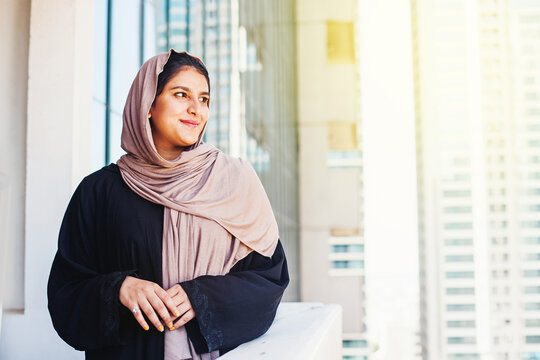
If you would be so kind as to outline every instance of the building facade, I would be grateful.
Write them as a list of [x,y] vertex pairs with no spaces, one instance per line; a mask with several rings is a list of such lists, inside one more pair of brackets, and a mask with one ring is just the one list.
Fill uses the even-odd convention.
[[421,302],[422,352],[424,359],[502,359],[523,360],[536,359],[540,356],[539,317],[540,310],[538,240],[537,182],[540,139],[538,135],[540,98],[538,85],[539,3],[529,1],[484,1],[412,0],[416,108]]
[[299,0],[297,4],[297,39],[300,170],[301,297],[303,301],[312,301],[341,304],[343,308],[343,359],[367,359],[369,351],[366,336],[364,302],[364,244],[363,217],[362,152],[360,110],[360,79],[356,30],[358,3],[353,0],[342,0],[335,2]]

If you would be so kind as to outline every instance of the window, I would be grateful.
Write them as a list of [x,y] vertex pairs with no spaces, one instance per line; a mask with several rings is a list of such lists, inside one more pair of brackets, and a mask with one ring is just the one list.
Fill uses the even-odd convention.
[[353,229],[332,229],[331,232],[332,235],[329,239],[329,247],[330,275],[337,276],[358,276],[363,274],[364,264],[364,246],[362,238],[359,235],[359,229],[355,228]]
[[480,358],[478,354],[474,353],[456,353],[454,354],[448,354],[448,360],[475,360]]
[[447,271],[446,274],[446,278],[450,279],[455,278],[474,278],[474,271]]
[[525,287],[524,288],[524,294],[540,294],[540,286],[527,286]]
[[523,239],[523,243],[525,244],[532,245],[540,245],[540,237],[527,237]]
[[540,277],[540,270],[524,270],[523,273],[524,277]]
[[364,261],[362,260],[335,260],[331,261],[331,268],[336,269],[362,269],[364,266]]
[[446,307],[447,311],[474,311],[475,309],[475,304],[447,304]]
[[525,259],[527,261],[540,261],[540,253],[529,253],[531,254],[526,254]]
[[530,352],[528,353],[522,353],[522,357],[521,360],[539,360],[540,358],[540,352]]
[[459,239],[445,239],[444,242],[446,246],[471,246],[474,244],[473,243],[472,239],[466,239],[468,238],[461,239],[457,238]]
[[528,344],[540,344],[540,336],[534,335],[536,336],[526,336],[525,338],[525,342]]
[[344,339],[342,342],[343,348],[367,348],[367,341],[362,339]]
[[352,22],[336,22],[330,21],[326,23],[327,33],[327,62],[330,64],[354,64],[356,59],[355,52],[354,25]]
[[528,327],[540,327],[540,319],[526,319],[525,322],[525,326]]
[[362,153],[359,151],[351,151],[353,150],[345,151],[329,150],[327,153],[327,166],[330,168],[360,168],[362,164]]
[[471,191],[469,190],[445,190],[447,191],[443,191],[443,197],[470,197],[471,195]]
[[445,223],[444,225],[444,229],[451,230],[470,229],[472,229],[472,223],[468,222],[461,222],[459,223]]
[[362,244],[347,244],[343,245],[331,245],[331,249],[332,253],[339,253],[356,252],[363,253],[364,249],[364,245]]
[[450,328],[474,328],[475,326],[475,321],[473,320],[455,320],[451,321],[447,321],[447,327]]
[[470,287],[462,288],[457,288],[453,287],[455,288],[446,288],[446,294],[449,295],[474,295],[475,293],[475,288]]
[[540,221],[524,221],[521,223],[521,227],[524,228],[540,228]]
[[447,344],[476,344],[476,340],[475,337],[448,337],[447,340]]
[[472,207],[470,206],[447,206],[449,207],[444,207],[443,212],[446,213],[471,213],[472,211]]
[[473,262],[474,258],[474,256],[472,255],[446,255],[445,257],[445,261],[448,262]]
[[525,303],[524,306],[524,310],[529,311],[535,311],[540,310],[540,303]]

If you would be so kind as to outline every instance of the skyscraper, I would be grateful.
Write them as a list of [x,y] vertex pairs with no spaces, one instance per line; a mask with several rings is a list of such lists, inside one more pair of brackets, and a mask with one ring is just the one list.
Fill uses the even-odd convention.
[[417,139],[421,316],[423,359],[536,359],[540,354],[540,301],[538,288],[540,284],[539,215],[536,209],[538,200],[535,180],[538,170],[540,135],[534,129],[540,127],[540,90],[537,85],[540,18],[540,3],[528,1],[484,1],[412,0]]

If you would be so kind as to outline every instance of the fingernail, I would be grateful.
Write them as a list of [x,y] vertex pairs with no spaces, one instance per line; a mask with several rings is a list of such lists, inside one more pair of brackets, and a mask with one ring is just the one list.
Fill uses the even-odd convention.
[[172,331],[176,329],[174,327],[170,327],[170,331]]
[[144,330],[147,331],[149,330],[149,327],[148,326],[144,326]]
[[157,329],[161,332],[165,331],[164,330],[164,328],[162,325],[161,327]]
[[174,312],[175,316],[179,316],[179,312],[177,311]]
[[171,321],[170,323],[166,325],[170,328],[174,325],[173,324]]

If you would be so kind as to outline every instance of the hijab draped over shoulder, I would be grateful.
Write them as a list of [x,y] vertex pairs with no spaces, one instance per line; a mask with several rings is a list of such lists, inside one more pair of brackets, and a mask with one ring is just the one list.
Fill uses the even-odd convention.
[[[212,145],[202,142],[203,130],[197,142],[186,149],[174,160],[167,160],[158,153],[152,137],[152,132],[148,114],[155,97],[158,77],[174,50],[150,58],[142,65],[130,89],[124,109],[121,145],[126,152],[118,161],[122,177],[128,186],[136,193],[147,200],[164,206],[163,251],[163,284],[165,288],[175,284],[165,280],[182,281],[198,276],[195,270],[182,264],[205,261],[211,272],[221,274],[228,272],[230,267],[211,270],[212,266],[223,267],[223,264],[213,264],[214,248],[205,248],[203,241],[198,248],[186,247],[179,257],[170,250],[178,248],[191,236],[190,229],[179,225],[181,215],[187,214],[195,219],[210,220],[219,225],[242,245],[234,248],[233,260],[237,262],[253,250],[269,258],[274,253],[278,240],[278,227],[265,191],[254,170],[248,162],[227,155]],[[178,342],[179,352],[186,351],[187,338]],[[171,277],[169,273],[177,274]]]

